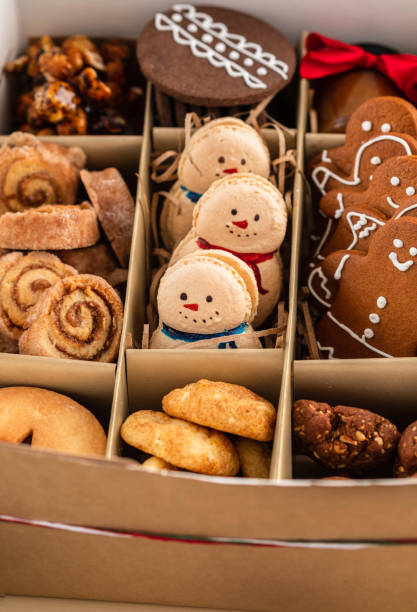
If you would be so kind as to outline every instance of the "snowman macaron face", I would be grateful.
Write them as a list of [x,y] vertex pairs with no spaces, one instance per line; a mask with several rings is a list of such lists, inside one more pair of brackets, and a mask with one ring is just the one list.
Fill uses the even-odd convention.
[[190,190],[199,193],[204,193],[215,180],[240,172],[245,172],[268,177],[270,172],[270,155],[265,143],[255,129],[249,126],[242,121],[235,119],[224,120],[220,119],[211,122],[196,132],[191,139],[189,146],[183,153],[180,160],[178,171],[180,183]]
[[265,253],[278,249],[284,239],[287,222],[287,213],[285,204],[281,193],[266,179],[245,174],[237,174],[232,177],[223,179],[214,183],[201,199],[194,212],[194,227],[198,236],[215,245],[219,245],[233,251],[248,253],[252,252]]
[[177,330],[200,334],[221,332],[235,327],[251,318],[252,306],[252,301],[243,281],[235,271],[217,260],[210,261],[207,257],[195,257],[194,261],[181,260],[166,272],[161,281],[158,293],[158,309],[160,320],[169,326]]

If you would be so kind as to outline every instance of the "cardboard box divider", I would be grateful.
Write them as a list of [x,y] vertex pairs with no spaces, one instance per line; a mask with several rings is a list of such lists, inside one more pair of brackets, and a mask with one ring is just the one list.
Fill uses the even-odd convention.
[[[29,384],[49,387],[71,395],[92,409],[100,418],[111,406],[107,460],[83,459],[0,444],[0,461],[4,471],[0,484],[1,513],[17,517],[116,530],[200,538],[223,537],[231,541],[220,546],[113,534],[113,537],[2,523],[0,530],[1,563],[8,568],[0,578],[0,589],[10,594],[45,595],[276,611],[278,600],[284,610],[320,610],[331,602],[342,612],[363,604],[371,591],[376,599],[372,610],[387,611],[415,595],[412,569],[417,558],[417,545],[369,545],[365,542],[415,538],[417,518],[410,510],[414,502],[417,480],[371,480],[335,482],[292,479],[291,412],[293,397],[310,396],[333,402],[358,403],[364,397],[370,407],[387,415],[397,415],[397,405],[404,420],[412,412],[417,390],[416,359],[378,360],[294,361],[297,314],[298,272],[303,229],[304,159],[325,146],[337,146],[344,138],[337,135],[305,134],[307,111],[307,82],[302,82],[299,102],[297,142],[297,171],[294,179],[288,324],[284,349],[221,351],[143,351],[129,348],[128,338],[139,339],[145,320],[146,291],[149,279],[149,160],[152,149],[175,146],[182,133],[178,128],[151,128],[151,90],[148,86],[144,137],[61,137],[44,139],[79,144],[91,155],[93,167],[136,163],[140,144],[141,152],[136,211],[121,349],[117,365],[0,355],[0,384]],[[204,376],[246,384],[275,402],[280,397],[271,480],[220,479],[182,473],[160,474],[143,472],[136,461],[122,458],[118,428],[130,409],[158,408],[164,392]],[[261,547],[237,543],[252,538],[286,541]],[[346,598],[340,596],[348,583],[356,586]],[[342,540],[364,542],[343,547]],[[334,551],[331,544],[319,544],[325,540],[336,540]],[[13,363],[26,365],[13,371],[9,366]]]

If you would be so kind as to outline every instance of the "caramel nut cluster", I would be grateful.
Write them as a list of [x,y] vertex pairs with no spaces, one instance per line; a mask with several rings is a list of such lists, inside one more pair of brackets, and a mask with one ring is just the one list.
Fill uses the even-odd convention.
[[133,124],[137,119],[142,101],[142,90],[135,86],[128,86],[127,74],[129,58],[129,49],[127,45],[117,40],[106,40],[98,46],[84,35],[79,34],[65,39],[59,47],[49,36],[43,36],[37,41],[29,46],[25,54],[5,66],[6,72],[17,74],[21,82],[20,91],[16,105],[16,120],[18,129],[40,135],[81,135],[89,133],[98,134],[125,134],[131,124],[133,129],[138,129]]

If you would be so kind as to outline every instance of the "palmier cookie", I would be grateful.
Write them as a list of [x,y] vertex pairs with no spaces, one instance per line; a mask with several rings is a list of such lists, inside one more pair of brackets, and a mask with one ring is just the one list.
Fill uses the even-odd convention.
[[261,441],[268,441],[273,438],[276,415],[275,407],[269,402],[243,386],[222,382],[216,382],[203,379],[197,382],[187,385],[183,388],[174,389],[162,399],[162,408],[167,414],[222,431]]
[[256,441],[239,437],[233,440],[238,453],[240,462],[242,476],[249,478],[259,478],[268,479],[269,475],[272,451],[270,444]]
[[99,231],[96,214],[88,201],[78,205],[63,205],[57,206],[49,205],[41,206],[35,209],[22,212],[4,214],[0,218],[0,247],[15,250],[50,250],[82,248],[95,244],[99,238]]
[[143,410],[131,414],[123,424],[121,430],[121,436],[125,442],[143,451],[154,455],[176,466],[190,471],[209,475],[228,476],[235,476],[239,469],[239,459],[232,442],[221,433],[178,419],[172,418],[159,411]]
[[120,341],[123,313],[122,303],[116,291],[101,277],[90,275],[76,275],[63,279],[45,291],[31,311],[27,321],[28,328],[22,335],[19,342],[19,350],[21,354],[111,362],[116,358]]
[[0,440],[13,443],[21,443],[32,435],[31,446],[79,455],[104,455],[106,446],[106,436],[101,425],[91,412],[67,396],[43,389],[31,387],[9,387],[0,389]]
[[18,339],[22,333],[25,325],[29,309],[34,306],[45,290],[63,278],[69,276],[78,274],[76,269],[61,262],[59,258],[49,253],[41,252],[33,252],[26,255],[19,252],[11,252],[0,258],[0,332],[5,336],[12,339]]
[[122,267],[127,268],[129,260],[135,210],[133,199],[125,182],[116,168],[111,167],[101,171],[93,171],[81,170],[80,176],[106,235]]

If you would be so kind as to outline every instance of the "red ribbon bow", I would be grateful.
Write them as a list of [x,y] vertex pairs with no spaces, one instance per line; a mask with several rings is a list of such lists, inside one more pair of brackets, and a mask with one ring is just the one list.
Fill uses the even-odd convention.
[[259,294],[264,295],[270,292],[268,290],[264,289],[261,284],[261,277],[258,264],[271,259],[275,252],[263,254],[236,252],[221,246],[213,245],[201,237],[196,240],[200,249],[213,249],[226,251],[236,256],[245,262],[252,270],[255,276]]
[[325,37],[317,33],[310,33],[306,40],[307,53],[302,59],[300,67],[300,73],[303,78],[316,79],[348,71],[358,67],[372,69],[382,73],[394,82],[401,91],[413,102],[417,105],[417,56],[408,54],[382,54],[378,56],[368,52],[356,45],[351,45]]

